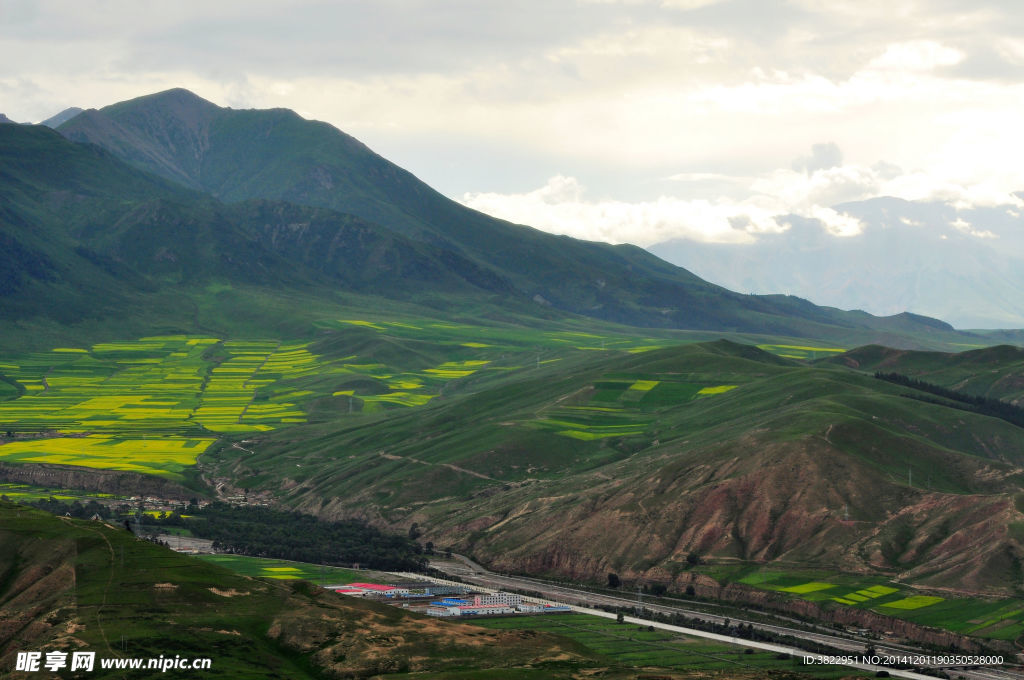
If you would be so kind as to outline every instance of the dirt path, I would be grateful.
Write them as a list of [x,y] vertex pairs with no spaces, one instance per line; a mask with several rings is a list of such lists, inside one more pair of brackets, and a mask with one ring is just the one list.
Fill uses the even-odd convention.
[[498,482],[502,481],[471,470],[466,469],[449,463],[433,463],[406,456],[400,456],[383,452],[379,452],[380,456],[390,460],[405,460],[428,466],[439,466],[448,468],[461,473],[467,474],[472,476],[490,481]]
[[[108,651],[115,656],[121,656],[110,646],[109,641],[101,620],[101,611],[106,605],[113,578],[115,563],[115,556],[112,545],[107,537],[101,530],[78,524],[77,527],[95,533],[101,537],[107,546],[109,557],[109,562],[107,582],[104,588],[101,604],[96,609],[96,622]],[[69,525],[73,524],[67,517],[59,517],[59,519]]]

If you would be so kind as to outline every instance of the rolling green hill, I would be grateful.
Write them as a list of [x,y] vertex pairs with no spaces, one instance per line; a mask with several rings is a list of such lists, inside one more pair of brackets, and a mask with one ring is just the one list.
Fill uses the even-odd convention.
[[[386,399],[370,375],[334,378],[336,402],[320,402],[321,409],[343,413],[356,402],[357,413],[295,431],[281,428],[247,437],[246,452],[221,448],[202,459],[212,476],[328,517],[355,516],[404,530],[415,521],[434,544],[469,551],[499,568],[598,579],[610,571],[679,588],[689,580],[686,557],[693,552],[716,561],[834,567],[876,573],[926,585],[1005,594],[1017,590],[1022,548],[1017,535],[1024,430],[997,419],[904,397],[902,388],[840,367],[803,364],[725,341],[632,353],[570,352],[546,366],[523,365],[523,354],[466,371],[453,388],[421,405]],[[413,376],[399,359],[377,369],[384,374]],[[381,341],[411,348],[416,345],[381,327]]]
[[987,397],[1018,403],[1024,396],[1024,349],[1018,346],[1000,345],[956,353],[944,352],[907,351],[878,346],[861,347],[828,360],[833,363],[868,372],[897,373],[972,395]]
[[[358,517],[405,532],[415,521],[435,545],[462,549],[504,568],[598,578],[609,571],[682,589],[690,578],[687,557],[695,552],[715,562],[849,569],[969,592],[1011,593],[1017,589],[1020,469],[1024,430],[1003,420],[905,396],[906,389],[828,361],[811,364],[779,355],[838,355],[842,359],[875,350],[765,344],[776,353],[726,341],[679,344],[683,340],[512,323],[454,323],[441,317],[406,317],[389,321],[379,317],[323,321],[317,338],[303,342],[173,335],[44,352],[10,353],[0,367],[12,390],[0,405],[0,429],[15,433],[0,449],[0,460],[9,465],[115,470],[190,486],[196,492],[215,484],[222,494],[243,493],[328,517]],[[1015,351],[1003,365],[963,360],[984,375],[1014,366]]]

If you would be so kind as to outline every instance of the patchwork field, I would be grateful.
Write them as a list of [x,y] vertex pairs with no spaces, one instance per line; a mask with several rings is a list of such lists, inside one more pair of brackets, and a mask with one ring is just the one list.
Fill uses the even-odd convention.
[[864,608],[881,614],[984,638],[1003,640],[1014,640],[1024,633],[1024,601],[1017,599],[946,598],[922,594],[901,584],[837,573],[826,574],[822,573],[802,574],[769,571],[755,573],[739,578],[738,582],[758,588],[778,592],[825,605]]
[[590,388],[559,405],[544,412],[542,417],[531,422],[534,426],[571,438],[587,441],[604,438],[643,435],[656,418],[655,413],[664,408],[678,406],[692,400],[727,393],[738,385],[721,385],[672,380],[646,374],[611,374],[596,382]]
[[[0,355],[0,434],[10,433],[0,445],[0,460],[19,463],[47,463],[139,472],[178,478],[221,436],[240,437],[307,422],[313,410],[319,420],[357,414],[368,415],[423,406],[470,381],[495,381],[593,351],[641,352],[658,346],[653,338],[482,326],[431,321],[372,321],[351,319],[320,324],[337,332],[359,330],[364,334],[350,337],[351,347],[339,341],[326,347],[264,339],[228,339],[175,335],[147,337],[132,341],[100,343],[87,348],[62,347],[46,352]],[[592,439],[642,432],[647,420],[609,415],[593,419],[587,414],[568,414],[566,424],[550,423],[569,437]],[[665,388],[639,381],[632,391],[638,402],[649,393],[660,394]],[[417,350],[404,352],[397,343],[411,343]]]
[[0,401],[0,430],[13,435],[0,448],[0,461],[63,464],[179,477],[221,434],[263,431],[289,423],[306,422],[306,413],[292,401],[294,392],[268,393],[255,403],[258,389],[308,374],[318,366],[317,358],[300,345],[282,345],[276,341],[223,341],[213,338],[162,335],[129,342],[96,344],[89,349],[58,348],[51,351],[4,357],[0,364],[0,375],[17,390],[16,398]]

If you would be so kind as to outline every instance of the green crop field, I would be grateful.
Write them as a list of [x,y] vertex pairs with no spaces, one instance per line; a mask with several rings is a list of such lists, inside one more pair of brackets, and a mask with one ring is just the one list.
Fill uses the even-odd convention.
[[713,385],[668,379],[664,376],[654,376],[646,374],[611,374],[593,382],[592,387],[553,407],[545,410],[529,424],[560,435],[584,441],[643,435],[655,420],[655,413],[666,408],[676,407],[698,398],[723,394],[737,387],[736,385]]
[[759,344],[758,348],[776,355],[787,358],[812,361],[833,356],[847,350],[843,348],[810,346],[802,345],[772,344]]
[[1024,601],[1017,599],[950,598],[921,594],[906,585],[888,582],[882,579],[838,573],[808,572],[803,574],[770,570],[761,570],[741,576],[737,582],[758,588],[777,592],[828,606],[842,606],[868,609],[881,614],[974,636],[1002,640],[1013,640],[1024,633]]
[[358,571],[343,568],[282,560],[236,555],[199,555],[198,558],[213,563],[244,575],[286,580],[304,579],[322,585],[331,585],[358,582],[373,582],[381,576],[375,572]]
[[807,673],[817,678],[834,678],[860,675],[856,670],[841,666],[804,666],[795,658],[780,659],[776,653],[758,650],[746,654],[744,647],[687,636],[659,629],[652,629],[634,624],[619,624],[609,619],[583,614],[574,613],[480,619],[473,622],[486,628],[506,630],[529,630],[553,633],[569,637],[622,665],[664,668],[679,671],[714,673],[756,673],[775,670],[785,672]]
[[6,496],[8,500],[15,502],[27,502],[52,498],[57,500],[71,502],[75,501],[86,502],[93,500],[99,501],[122,500],[128,501],[127,497],[106,493],[85,491],[74,489],[59,489],[12,482],[0,482],[0,497]]

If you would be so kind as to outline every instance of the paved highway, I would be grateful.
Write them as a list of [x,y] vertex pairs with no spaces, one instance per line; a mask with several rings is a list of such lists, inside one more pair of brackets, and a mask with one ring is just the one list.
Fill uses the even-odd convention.
[[[625,608],[638,606],[635,598],[612,596],[549,583],[538,579],[497,574],[463,556],[455,555],[453,560],[431,560],[431,567],[467,582],[495,590],[520,590],[533,591],[554,602],[568,604],[596,615],[613,617],[616,615],[590,608],[601,605]],[[734,624],[752,625],[756,629],[817,643],[860,656],[869,642],[873,643],[878,656],[899,656],[910,655],[933,656],[933,652],[901,644],[884,643],[864,638],[843,637],[833,634],[739,619],[734,616],[725,616],[644,600],[641,605],[651,611],[680,614],[718,623],[728,620]],[[995,667],[983,667],[976,669],[947,670],[951,677],[963,676],[971,680],[1024,680],[1024,672],[1019,668]],[[747,646],[771,649],[802,655],[811,653],[804,650],[777,645],[768,645],[645,620],[641,623],[701,637],[708,637]],[[885,668],[894,676],[922,679],[930,676],[889,668]],[[880,670],[879,667],[860,664],[849,664],[865,670]],[[628,616],[630,622],[642,622]]]

